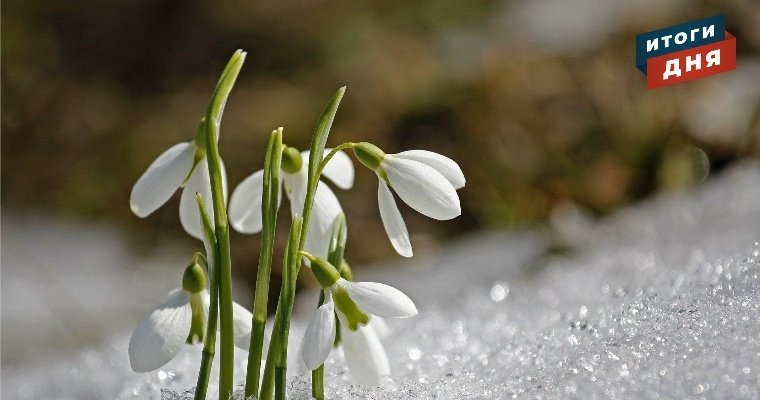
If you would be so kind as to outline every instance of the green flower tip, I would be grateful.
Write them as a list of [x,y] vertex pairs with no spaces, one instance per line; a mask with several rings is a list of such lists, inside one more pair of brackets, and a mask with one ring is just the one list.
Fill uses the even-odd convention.
[[202,298],[197,293],[190,295],[190,303],[192,315],[190,331],[186,340],[186,343],[191,344],[201,343],[204,339],[206,330],[205,311]]
[[358,160],[368,168],[376,172],[380,167],[381,163],[384,159],[386,155],[383,151],[372,143],[365,142],[355,143],[353,147],[354,153]]
[[241,49],[240,49],[235,52],[235,67],[238,71],[242,68],[242,64],[244,63],[247,56],[247,52],[246,52]]
[[301,170],[303,164],[300,152],[296,148],[292,147],[286,147],[282,153],[282,157],[281,168],[285,173],[293,174]]
[[332,290],[332,294],[335,305],[345,318],[346,324],[350,330],[355,331],[361,326],[367,325],[369,322],[369,316],[361,310],[351,298],[346,290],[342,286],[338,286],[336,289]]
[[206,274],[204,269],[198,262],[194,261],[186,269],[183,275],[182,286],[184,290],[190,293],[199,293],[205,289],[206,285]]
[[247,55],[247,52],[246,52],[241,49],[237,49],[234,53],[230,60],[229,64],[235,64],[240,65],[244,62]]
[[232,84],[236,79],[238,74],[241,69],[246,57],[247,53],[240,49],[239,48],[232,56],[228,62],[221,76],[217,85],[217,92],[220,87],[226,86],[228,90],[225,90],[224,96],[228,95]]

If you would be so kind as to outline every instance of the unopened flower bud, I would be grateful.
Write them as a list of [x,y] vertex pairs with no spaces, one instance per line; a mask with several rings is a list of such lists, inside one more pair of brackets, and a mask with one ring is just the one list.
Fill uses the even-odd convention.
[[199,293],[205,289],[206,285],[206,274],[204,269],[199,263],[195,261],[187,267],[183,275],[182,282],[182,286],[184,290],[190,293]]
[[301,154],[296,148],[292,147],[286,147],[283,151],[282,155],[281,168],[285,173],[293,174],[301,170],[303,164]]
[[348,281],[352,281],[353,280],[353,276],[352,271],[348,263],[347,263],[344,258],[341,263],[340,274],[340,276],[344,279]]
[[311,269],[316,279],[322,288],[328,288],[335,284],[340,278],[340,274],[336,268],[326,260],[309,255],[305,255],[311,263]]
[[354,153],[358,160],[364,165],[373,171],[377,171],[380,167],[381,162],[385,159],[386,154],[379,148],[373,144],[366,142],[355,143],[353,147]]

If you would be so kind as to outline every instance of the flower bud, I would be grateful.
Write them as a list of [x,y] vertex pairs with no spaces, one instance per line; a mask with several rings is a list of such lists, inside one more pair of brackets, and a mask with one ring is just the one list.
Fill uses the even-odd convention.
[[382,161],[383,161],[386,155],[382,150],[373,144],[366,142],[355,143],[353,147],[354,153],[358,160],[368,168],[374,171],[378,170]]
[[187,267],[183,275],[182,282],[182,286],[184,290],[190,293],[199,293],[205,289],[206,285],[206,275],[205,271],[201,265],[194,261],[194,262]]
[[316,279],[322,288],[328,288],[335,284],[340,278],[340,274],[336,268],[326,260],[308,255],[307,257],[311,263],[311,269]]
[[347,263],[344,258],[341,263],[340,274],[340,276],[344,279],[348,281],[352,281],[353,280],[353,276],[352,271],[348,263]]
[[286,147],[282,153],[281,169],[287,173],[293,174],[301,170],[303,164],[300,152],[296,148],[292,147]]

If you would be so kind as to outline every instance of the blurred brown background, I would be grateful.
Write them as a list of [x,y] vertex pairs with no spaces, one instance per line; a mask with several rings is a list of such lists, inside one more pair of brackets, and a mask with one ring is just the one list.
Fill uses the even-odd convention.
[[[131,187],[152,160],[172,144],[190,139],[224,63],[237,47],[250,53],[226,111],[220,147],[228,169],[231,190],[246,176],[261,167],[267,132],[284,125],[286,143],[304,149],[321,109],[338,86],[348,85],[329,143],[367,140],[390,152],[419,148],[441,152],[458,161],[469,181],[461,192],[463,216],[449,223],[430,220],[401,205],[417,254],[432,251],[448,238],[474,230],[526,226],[546,221],[558,206],[571,203],[598,216],[657,191],[688,187],[739,158],[756,156],[760,150],[760,3],[750,0],[718,1],[611,1],[596,0],[373,2],[305,1],[71,1],[9,0],[2,3],[2,212],[19,215],[38,213],[90,221],[108,221],[128,231],[135,252],[151,252],[158,246],[179,241],[192,250],[200,245],[182,232],[177,215],[178,196],[144,221],[132,215],[127,204]],[[639,33],[719,13],[726,13],[727,29],[738,38],[739,70],[670,88],[646,91],[644,78],[634,66],[634,36]],[[347,256],[356,264],[394,256],[377,212],[375,177],[358,167],[355,189],[338,194],[348,215],[351,234]],[[260,237],[233,234],[237,275],[253,277]]]

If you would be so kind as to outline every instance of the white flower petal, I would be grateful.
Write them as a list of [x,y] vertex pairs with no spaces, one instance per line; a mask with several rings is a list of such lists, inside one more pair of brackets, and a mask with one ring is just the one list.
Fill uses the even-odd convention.
[[319,182],[316,191],[305,244],[305,249],[312,254],[318,257],[327,258],[328,254],[330,240],[332,235],[333,225],[337,217],[342,211],[341,205],[332,190],[324,182]]
[[194,159],[195,147],[192,142],[178,143],[163,153],[152,163],[135,184],[132,190],[130,198],[130,207],[134,214],[141,218],[148,216],[165,203],[182,184],[190,171]]
[[[305,246],[305,250],[318,257],[326,258],[334,220],[342,211],[339,201],[331,189],[324,182],[319,182],[315,193]],[[283,185],[286,193],[290,199],[292,216],[301,215],[306,194],[307,174],[302,170],[295,174],[283,174]],[[308,260],[304,261],[308,265]]]
[[[249,349],[252,326],[252,313],[240,304],[233,302],[233,325],[234,345],[239,348],[247,351]],[[205,321],[209,313],[210,303],[210,293],[204,289],[201,294],[203,300],[205,315],[204,319]],[[217,321],[217,329],[221,328]],[[219,334],[217,334],[217,340],[219,340]]]
[[378,386],[382,377],[390,375],[390,367],[387,355],[375,331],[370,326],[365,326],[353,331],[346,329],[341,329],[341,346],[353,380],[362,385],[369,386]]
[[[200,192],[204,200],[209,217],[214,224],[214,215],[213,202],[207,161],[204,157],[198,164],[190,177],[186,183],[180,199],[180,222],[187,233],[196,238],[202,240],[202,234],[200,222],[200,214],[196,197],[196,193]],[[226,169],[222,163],[222,181],[225,200],[226,202],[227,194]]]
[[[296,358],[295,362],[298,364],[297,371],[296,375],[300,375],[305,374],[310,372],[303,359],[304,338],[302,337],[296,352]],[[291,358],[291,353],[289,350],[288,355],[288,361],[289,365],[292,365]]]
[[233,322],[234,342],[236,347],[247,351],[250,345],[252,326],[252,313],[238,303],[233,302]]
[[204,319],[206,319],[209,313],[210,303],[210,294],[208,290],[207,289],[203,289],[200,293],[203,304],[205,314]]
[[284,173],[282,175],[283,188],[291,204],[291,211],[292,215],[302,215],[302,210],[306,195],[308,177],[304,169],[294,174]]
[[335,340],[336,330],[334,307],[333,302],[329,300],[318,308],[312,316],[303,338],[302,358],[308,370],[314,370],[324,363],[332,348]]
[[418,313],[417,309],[412,300],[401,291],[388,285],[374,282],[353,282],[341,280],[340,283],[346,290],[353,301],[365,312],[385,318],[402,318],[414,316]]
[[384,180],[379,179],[378,192],[378,199],[380,214],[386,232],[395,250],[401,255],[405,257],[412,257],[413,253],[407,228],[391,192]]
[[[350,157],[344,151],[338,151],[327,164],[323,171],[323,175],[340,188],[345,190],[350,189],[353,185],[355,174],[354,167]],[[303,151],[302,155],[304,166],[308,167],[308,163],[309,151]],[[323,157],[327,155],[332,149],[328,148],[324,149]]]
[[213,203],[207,163],[205,157],[196,166],[186,184],[181,195],[179,209],[180,221],[185,231],[192,236],[202,240],[202,232],[200,222],[200,214],[196,197],[196,193],[200,192],[203,198],[207,212],[213,225],[214,217]]
[[431,167],[420,162],[388,155],[382,162],[382,166],[386,173],[392,187],[405,203],[422,214],[438,220],[447,220],[455,218],[461,214],[460,202],[454,186],[440,173]]
[[155,309],[140,322],[133,333],[129,345],[128,352],[132,369],[136,372],[148,372],[159,368],[171,361],[186,341],[190,331],[192,316],[192,312],[187,293],[181,289],[176,289],[169,294],[164,302]]
[[231,224],[238,232],[245,233],[256,233],[261,231],[262,227],[262,213],[261,209],[262,203],[263,181],[264,171],[260,170],[251,175],[241,182],[234,191],[230,199],[229,210],[229,219]]
[[429,166],[441,173],[452,185],[455,189],[459,189],[465,186],[466,180],[462,171],[458,164],[451,159],[438,153],[424,150],[410,150],[395,154],[396,157],[417,161]]

